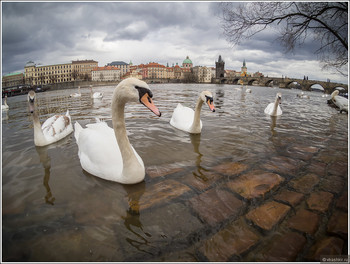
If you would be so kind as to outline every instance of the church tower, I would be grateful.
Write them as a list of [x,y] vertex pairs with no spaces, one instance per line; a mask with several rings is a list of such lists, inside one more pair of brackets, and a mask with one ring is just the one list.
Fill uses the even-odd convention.
[[216,63],[216,76],[217,80],[219,78],[223,78],[225,76],[225,72],[224,67],[225,67],[225,63],[222,59],[220,54],[219,57],[219,58],[217,62]]

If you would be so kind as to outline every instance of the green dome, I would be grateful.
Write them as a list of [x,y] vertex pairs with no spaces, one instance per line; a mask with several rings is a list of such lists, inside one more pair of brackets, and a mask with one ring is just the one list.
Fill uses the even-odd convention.
[[183,64],[192,64],[192,62],[189,58],[189,56],[187,56],[185,60],[184,59]]

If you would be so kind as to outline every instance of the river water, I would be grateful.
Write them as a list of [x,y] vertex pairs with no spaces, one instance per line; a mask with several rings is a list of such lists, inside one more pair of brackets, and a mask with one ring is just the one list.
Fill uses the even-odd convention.
[[[304,155],[295,155],[292,149],[314,148],[319,153],[328,151],[330,160],[335,157],[347,163],[348,147],[348,116],[327,105],[326,100],[317,92],[306,92],[311,99],[301,99],[296,96],[301,91],[266,87],[243,87],[235,85],[163,84],[151,84],[154,102],[162,113],[160,119],[140,104],[126,106],[126,123],[130,141],[144,162],[147,172],[145,182],[131,186],[125,186],[97,178],[83,171],[79,163],[78,150],[73,133],[61,141],[46,147],[34,147],[33,126],[25,95],[8,98],[9,111],[2,114],[2,213],[3,259],[9,261],[103,261],[170,260],[169,251],[178,251],[192,256],[196,260],[196,245],[222,227],[226,223],[209,224],[189,205],[188,200],[205,191],[230,180],[230,176],[223,176],[204,187],[192,183],[197,179],[203,179],[212,173],[214,167],[227,161],[246,164],[248,171],[259,168],[274,157],[291,157],[298,162],[308,162]],[[57,113],[64,114],[68,108],[73,122],[78,121],[82,126],[95,121],[96,117],[105,120],[111,127],[111,98],[114,87],[94,87],[105,95],[102,100],[91,100],[89,88],[82,88],[82,98],[70,98],[69,94],[78,89],[51,91],[37,94],[41,122]],[[203,105],[201,116],[203,127],[201,135],[192,136],[172,127],[169,123],[173,110],[179,102],[194,109],[199,93],[206,89],[213,93],[216,112],[211,112],[207,105]],[[273,101],[277,92],[282,92],[282,116],[274,120],[264,114],[264,108]],[[250,88],[253,93],[245,93],[246,88]]]

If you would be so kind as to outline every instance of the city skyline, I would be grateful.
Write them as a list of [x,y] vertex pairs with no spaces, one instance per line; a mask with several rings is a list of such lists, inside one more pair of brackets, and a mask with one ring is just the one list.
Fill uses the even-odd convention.
[[212,2],[191,3],[179,2],[143,3],[107,2],[102,3],[88,2],[55,2],[51,3],[35,2],[16,3],[9,1],[1,2],[2,10],[2,74],[18,71],[23,71],[25,63],[30,60],[38,64],[47,65],[51,63],[64,63],[80,59],[93,59],[99,62],[100,67],[112,61],[124,61],[128,64],[131,60],[135,65],[148,63],[153,61],[164,65],[181,64],[186,56],[190,57],[195,66],[215,67],[215,62],[220,54],[225,62],[225,69],[239,71],[245,59],[249,72],[253,73],[258,71],[270,76],[288,76],[296,78],[307,76],[311,79],[323,80],[330,79],[337,82],[347,83],[348,78],[340,75],[321,71],[321,67],[316,57],[311,50],[313,44],[311,40],[306,42],[304,46],[297,48],[294,54],[285,54],[282,48],[275,41],[276,36],[275,32],[269,31],[262,33],[240,45],[233,47],[224,39],[220,24],[218,3]]

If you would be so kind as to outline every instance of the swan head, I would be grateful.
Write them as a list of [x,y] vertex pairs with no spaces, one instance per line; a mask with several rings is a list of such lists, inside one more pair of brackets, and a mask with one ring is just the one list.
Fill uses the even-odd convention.
[[282,94],[281,93],[277,93],[276,96],[276,102],[277,100],[279,104],[281,104],[282,96]]
[[116,88],[114,92],[117,100],[123,103],[132,102],[138,102],[142,104],[152,111],[156,115],[160,117],[162,113],[158,109],[154,104],[152,98],[153,94],[149,87],[147,83],[136,78],[128,78],[120,82]]
[[29,103],[29,108],[31,113],[35,112],[34,111],[34,104],[36,100],[35,101],[36,97],[36,93],[35,92],[31,90],[31,92],[30,90],[27,96],[27,100]]
[[215,112],[215,108],[213,102],[213,96],[211,92],[207,91],[203,91],[200,95],[201,100],[206,103],[207,103],[209,107],[212,112]]

